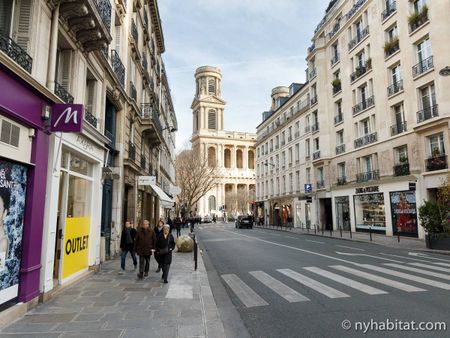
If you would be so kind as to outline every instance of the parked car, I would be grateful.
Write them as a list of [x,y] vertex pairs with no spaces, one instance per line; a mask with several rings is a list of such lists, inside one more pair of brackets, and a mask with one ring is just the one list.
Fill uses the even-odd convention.
[[212,217],[210,215],[206,215],[201,219],[201,223],[211,223],[212,221]]
[[253,227],[253,217],[251,216],[238,216],[237,220],[235,222],[235,227],[241,229],[239,228],[243,228],[243,227],[252,229]]

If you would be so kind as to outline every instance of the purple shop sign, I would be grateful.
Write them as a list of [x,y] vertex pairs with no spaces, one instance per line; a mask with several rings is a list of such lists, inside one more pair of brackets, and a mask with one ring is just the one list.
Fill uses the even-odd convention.
[[50,130],[53,132],[68,132],[79,133],[82,131],[83,123],[84,109],[84,105],[80,104],[54,104],[52,108],[51,121],[51,126]]

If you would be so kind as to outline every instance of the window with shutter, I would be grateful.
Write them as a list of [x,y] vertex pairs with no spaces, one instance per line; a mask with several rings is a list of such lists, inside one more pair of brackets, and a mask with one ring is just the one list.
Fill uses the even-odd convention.
[[33,0],[21,0],[16,2],[14,30],[13,38],[20,47],[29,52],[30,29],[31,25],[32,15],[32,8]]
[[121,32],[121,26],[116,26],[115,29],[115,49],[120,55],[120,50]]
[[62,50],[58,51],[58,58],[56,74],[56,81],[63,87],[68,91],[70,91],[70,80],[71,60],[71,56],[72,52],[73,51],[65,49],[67,50]]
[[86,83],[86,87],[85,100],[86,108],[89,112],[95,116],[94,107],[94,98],[96,86],[96,81],[94,80],[87,79]]
[[13,4],[13,0],[4,0],[0,2],[0,33],[4,35],[9,37],[11,34],[12,16]]
[[17,126],[5,120],[2,120],[2,123],[0,137],[0,141],[7,144],[11,145],[15,147],[19,147],[20,128]]
[[209,94],[215,94],[215,79],[209,79],[208,82],[208,90]]
[[216,112],[214,110],[210,110],[208,113],[208,129],[215,129],[217,128],[216,117]]

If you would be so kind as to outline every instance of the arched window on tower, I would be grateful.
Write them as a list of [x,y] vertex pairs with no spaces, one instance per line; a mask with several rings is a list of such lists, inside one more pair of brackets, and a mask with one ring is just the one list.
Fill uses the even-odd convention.
[[213,147],[209,147],[208,150],[208,166],[211,167],[215,167],[216,165],[216,149]]
[[208,115],[208,129],[217,129],[217,120],[216,111],[213,110],[209,110]]
[[215,211],[216,209],[216,199],[214,195],[211,195],[208,200],[209,207],[209,211],[211,214],[211,211]]
[[243,167],[243,153],[241,149],[237,149],[236,152],[236,167],[240,169],[244,168]]
[[227,149],[224,150],[224,160],[225,168],[231,168],[231,150],[227,148]]
[[248,153],[248,168],[250,169],[254,169],[254,152],[251,150],[249,150]]
[[209,79],[208,82],[208,93],[211,95],[217,94],[216,93],[215,79],[213,78],[214,79]]

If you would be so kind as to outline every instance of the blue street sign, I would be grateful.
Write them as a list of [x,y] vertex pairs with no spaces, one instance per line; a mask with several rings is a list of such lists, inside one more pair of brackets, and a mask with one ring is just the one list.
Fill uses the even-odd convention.
[[312,184],[305,184],[304,187],[305,193],[311,193],[312,191]]

